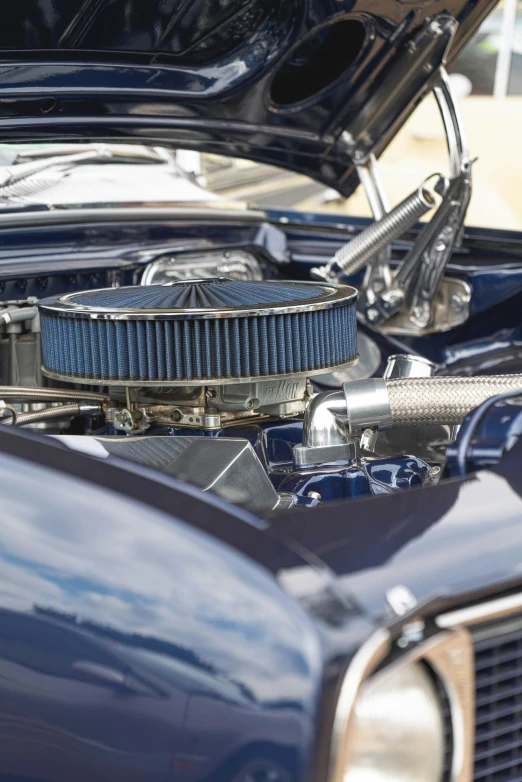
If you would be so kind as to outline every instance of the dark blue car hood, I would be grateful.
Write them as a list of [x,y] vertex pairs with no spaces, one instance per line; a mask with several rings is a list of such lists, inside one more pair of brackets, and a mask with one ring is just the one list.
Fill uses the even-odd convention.
[[93,138],[99,139],[130,138],[245,157],[303,172],[347,194],[356,182],[353,165],[372,152],[379,154],[425,91],[432,85],[441,64],[452,59],[495,3],[490,0],[356,0],[60,0],[27,0],[5,6],[0,35],[0,138],[5,141]]

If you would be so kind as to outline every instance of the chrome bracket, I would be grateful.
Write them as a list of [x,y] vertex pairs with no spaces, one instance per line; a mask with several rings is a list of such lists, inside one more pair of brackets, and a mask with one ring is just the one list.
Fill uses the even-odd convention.
[[[454,249],[462,239],[465,218],[471,197],[471,163],[462,124],[445,69],[441,68],[440,80],[434,88],[434,93],[444,125],[450,161],[450,178],[442,180],[436,188],[442,199],[431,221],[425,225],[395,275],[389,273],[389,246],[386,258],[381,255],[369,264],[364,282],[360,308],[365,319],[374,326],[378,325],[388,333],[419,335],[447,330],[461,324],[469,317],[470,286],[457,280],[443,279],[444,269]],[[379,202],[376,198],[376,189],[379,182],[374,158],[365,165],[358,167],[359,176],[376,217],[375,205],[386,203],[384,194],[379,190]],[[454,305],[441,312],[441,299]],[[464,286],[465,290],[454,291],[448,294],[448,289]]]

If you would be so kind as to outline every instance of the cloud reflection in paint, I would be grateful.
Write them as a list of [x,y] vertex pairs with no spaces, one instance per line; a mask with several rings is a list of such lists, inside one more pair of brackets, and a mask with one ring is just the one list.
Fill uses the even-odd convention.
[[304,615],[264,570],[219,542],[155,510],[75,479],[11,458],[0,456],[0,468],[3,477],[0,486],[0,607],[31,612],[36,605],[105,625],[121,632],[151,636],[192,650],[218,670],[244,684],[260,700],[275,700],[282,695],[311,704],[311,685],[320,664],[315,636]]

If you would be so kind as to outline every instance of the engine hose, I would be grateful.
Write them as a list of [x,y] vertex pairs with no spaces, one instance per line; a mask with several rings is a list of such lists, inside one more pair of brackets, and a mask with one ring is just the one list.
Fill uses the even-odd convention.
[[15,399],[23,401],[59,401],[72,399],[81,400],[89,400],[101,402],[108,400],[110,396],[92,392],[79,391],[72,389],[29,387],[5,386],[0,386],[0,399]]
[[[35,423],[51,419],[69,416],[86,415],[95,415],[101,413],[101,406],[90,404],[86,405],[79,403],[77,404],[70,404],[58,406],[32,412],[22,413],[16,415],[15,422],[15,426],[22,426],[28,424]],[[0,421],[7,425],[12,425],[14,419],[10,419]]]
[[522,374],[467,377],[448,377],[393,379],[371,379],[347,383],[343,385],[350,431],[354,434],[364,429],[392,426],[442,424],[460,424],[465,416],[489,398],[511,391],[519,390],[522,396]]
[[348,275],[353,274],[361,268],[378,252],[392,241],[400,237],[403,233],[411,228],[417,221],[435,205],[435,199],[431,192],[423,185],[380,219],[372,224],[355,237],[348,243],[339,249],[327,266],[328,271],[336,264],[343,273]]
[[522,394],[522,375],[501,375],[466,377],[446,377],[398,379],[387,381],[387,387],[392,425],[398,426],[412,424],[460,424],[466,415],[489,398],[506,392],[520,389]]

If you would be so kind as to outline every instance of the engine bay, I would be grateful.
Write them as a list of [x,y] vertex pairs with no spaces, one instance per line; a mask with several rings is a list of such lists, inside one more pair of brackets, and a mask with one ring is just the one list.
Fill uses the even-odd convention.
[[[107,274],[111,287],[92,287],[48,296],[4,301],[0,313],[1,423],[30,428],[98,458],[126,460],[216,494],[257,513],[403,491],[432,484],[463,471],[459,443],[469,433],[461,424],[468,414],[498,393],[517,391],[521,378],[516,375],[471,376],[473,370],[444,367],[408,345],[374,330],[357,315],[358,291],[353,286],[326,281],[293,280],[280,276],[247,249],[177,256],[143,265],[129,286]],[[497,455],[492,456],[490,431],[487,448],[473,440],[474,456],[464,464],[466,470],[498,460],[518,427],[517,405],[513,403],[502,416],[492,404],[489,415],[496,416]]]
[[447,76],[443,72],[435,92],[448,142],[450,176],[434,173],[401,202],[389,210],[372,154],[356,167],[375,219],[369,223],[299,214],[289,215],[219,207],[158,211],[153,205],[125,208],[0,215],[7,249],[0,257],[0,392],[2,424],[33,429],[98,458],[122,460],[187,483],[258,513],[421,488],[499,461],[519,434],[518,397],[522,383],[519,357],[520,248],[515,237],[474,235],[463,228],[471,193],[471,162]]

